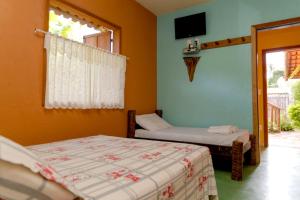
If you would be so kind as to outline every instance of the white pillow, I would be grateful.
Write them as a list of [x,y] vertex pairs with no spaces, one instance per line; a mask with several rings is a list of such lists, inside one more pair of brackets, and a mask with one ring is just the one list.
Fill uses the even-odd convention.
[[139,115],[136,116],[136,120],[137,124],[138,124],[143,128],[150,131],[154,131],[158,130],[173,127],[163,119],[156,114],[154,112],[153,114],[149,114]]
[[21,190],[24,188],[29,188],[32,190],[31,195],[34,196],[46,197],[42,199],[54,199],[73,200],[76,198],[72,193],[54,182],[51,181],[45,182],[45,179],[41,176],[20,165],[13,164],[2,160],[0,160],[0,176],[2,180],[9,181],[10,183],[9,185],[3,186],[0,181],[0,196],[2,196],[8,199],[13,199],[24,200],[31,199],[27,196],[30,194],[26,193],[29,189]]
[[38,167],[37,169],[36,163],[41,163],[42,161],[33,153],[24,147],[1,135],[0,136],[0,159],[6,161],[10,163],[22,165],[32,170],[32,171],[36,173],[38,172]]
[[36,173],[40,173],[41,175],[47,179],[52,180],[56,182],[63,183],[63,178],[58,174],[45,162],[32,152],[21,145],[16,143],[9,139],[0,135],[0,159],[9,163],[21,165],[31,170],[32,172]]

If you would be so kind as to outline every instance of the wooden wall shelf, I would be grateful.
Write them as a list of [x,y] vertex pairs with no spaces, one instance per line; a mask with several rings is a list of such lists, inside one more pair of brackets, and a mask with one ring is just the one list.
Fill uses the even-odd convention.
[[183,57],[185,64],[186,64],[189,77],[190,82],[192,82],[194,77],[194,75],[198,61],[199,61],[200,57]]
[[245,36],[241,37],[233,38],[222,40],[212,42],[204,43],[201,44],[201,50],[205,50],[208,49],[224,47],[238,45],[251,43],[251,36]]

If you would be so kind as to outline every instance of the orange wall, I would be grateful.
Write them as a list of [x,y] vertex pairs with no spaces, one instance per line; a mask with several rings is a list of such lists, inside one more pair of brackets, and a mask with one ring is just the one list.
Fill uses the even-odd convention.
[[[258,41],[257,45],[258,51],[258,86],[261,91],[263,91],[263,73],[262,68],[263,70],[262,55],[262,51],[265,50],[277,48],[289,47],[291,46],[300,45],[300,26],[296,26],[294,27],[284,28],[275,30],[271,30],[263,31],[258,32]],[[260,132],[260,145],[263,146],[264,142],[264,134],[263,127],[268,125],[263,123],[263,115],[264,117],[263,108],[263,94],[265,93],[261,93],[258,98],[259,98],[259,110]]]
[[0,133],[24,145],[37,144],[69,138],[81,137],[96,134],[105,134],[119,136],[126,136],[126,109],[136,109],[142,112],[150,112],[156,108],[156,17],[133,0],[66,0],[72,4],[120,26],[122,30],[121,34],[121,53],[129,57],[126,74],[126,85],[125,110],[90,110],[86,111],[70,110],[46,110],[42,107],[44,92],[44,79],[45,69],[43,53],[43,38],[38,36],[33,33],[34,28],[47,29],[48,5],[48,0],[11,0],[7,1],[0,1],[0,107]]

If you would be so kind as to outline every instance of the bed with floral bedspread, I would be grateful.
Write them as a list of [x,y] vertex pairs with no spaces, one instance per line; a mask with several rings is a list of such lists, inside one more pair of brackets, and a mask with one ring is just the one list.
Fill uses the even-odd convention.
[[[17,164],[21,164],[29,168],[35,173],[39,173],[47,179],[59,183],[78,197],[88,200],[131,200],[135,199],[150,200],[161,200],[165,199],[180,200],[217,200],[218,198],[213,166],[209,149],[205,147],[189,144],[141,140],[122,138],[99,135],[90,137],[63,141],[53,143],[31,146],[26,148],[30,153],[24,154],[20,160],[15,156],[12,157],[8,155],[10,151],[21,151],[21,148],[11,148],[7,147],[4,154],[0,151],[1,159]],[[5,148],[5,140],[1,142],[1,147]],[[12,155],[23,154],[13,152]]]

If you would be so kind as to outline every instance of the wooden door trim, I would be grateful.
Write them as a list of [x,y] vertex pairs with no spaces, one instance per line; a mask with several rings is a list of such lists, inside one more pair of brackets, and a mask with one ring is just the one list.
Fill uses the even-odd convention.
[[257,73],[257,30],[254,25],[251,28],[251,37],[252,53],[251,57],[252,57],[251,61],[252,65],[252,104],[253,124],[253,133],[256,137],[256,160],[257,164],[260,163],[260,155],[259,136],[259,121],[258,116],[259,118],[258,107],[258,98]]
[[266,29],[280,27],[290,25],[296,24],[300,23],[300,17],[294,17],[296,18],[291,18],[277,21],[269,22],[255,25],[251,26],[253,27],[257,30],[261,30]]
[[300,45],[292,45],[290,46],[285,46],[273,48],[263,49],[263,52],[270,53],[278,52],[283,51],[296,49],[300,49]]
[[266,60],[266,56],[267,50],[263,50],[262,53],[262,64],[263,86],[262,90],[263,96],[263,106],[264,114],[263,118],[265,126],[264,127],[264,147],[268,147],[269,144],[268,139],[268,126],[265,125],[268,124],[268,107],[267,102],[268,104],[267,95],[267,71]]

